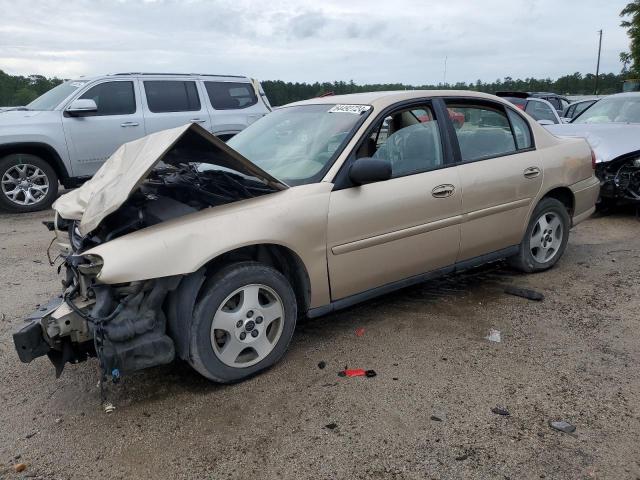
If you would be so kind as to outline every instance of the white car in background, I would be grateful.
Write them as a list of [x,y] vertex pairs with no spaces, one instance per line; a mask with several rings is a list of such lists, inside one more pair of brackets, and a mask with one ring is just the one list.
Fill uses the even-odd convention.
[[192,74],[121,73],[67,81],[52,89],[24,107],[12,107],[0,112],[0,209],[18,213],[47,209],[57,196],[58,181],[66,187],[74,187],[91,177],[119,146],[154,132],[191,123],[196,123],[225,141],[272,110],[260,82],[243,76]]

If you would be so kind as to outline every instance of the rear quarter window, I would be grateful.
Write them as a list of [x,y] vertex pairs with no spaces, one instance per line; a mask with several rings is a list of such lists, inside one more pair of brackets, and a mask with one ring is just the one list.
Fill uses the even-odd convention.
[[258,100],[252,85],[248,83],[238,82],[221,82],[205,81],[205,87],[212,106],[217,110],[229,110],[246,108],[256,104]]

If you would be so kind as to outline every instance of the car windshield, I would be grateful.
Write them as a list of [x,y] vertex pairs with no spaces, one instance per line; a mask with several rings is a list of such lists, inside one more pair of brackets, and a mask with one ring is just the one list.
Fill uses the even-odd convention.
[[640,95],[629,96],[625,95],[623,96],[614,96],[602,99],[575,117],[572,123],[640,123]]
[[64,100],[80,88],[87,82],[84,81],[68,81],[59,85],[48,91],[34,100],[25,107],[30,110],[53,110]]
[[276,178],[290,185],[298,185],[312,183],[319,181],[340,151],[342,146],[351,136],[360,119],[372,108],[366,105],[345,105],[321,104],[286,107],[274,111],[253,124],[229,140],[228,145]]

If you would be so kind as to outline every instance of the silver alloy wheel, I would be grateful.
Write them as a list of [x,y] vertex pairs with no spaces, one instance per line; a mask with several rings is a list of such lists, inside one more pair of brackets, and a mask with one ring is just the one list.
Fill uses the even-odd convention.
[[547,212],[542,214],[536,223],[532,231],[530,241],[530,251],[535,260],[540,263],[547,263],[556,255],[560,248],[563,238],[564,228],[559,216],[555,213],[551,212]]
[[250,284],[237,289],[226,298],[216,312],[211,327],[210,333],[213,350],[218,359],[230,367],[242,368],[254,365],[268,356],[274,348],[282,333],[284,325],[284,309],[282,300],[272,288],[261,284]]
[[12,202],[18,205],[32,205],[40,202],[45,198],[49,190],[49,179],[42,169],[32,164],[19,164],[10,166],[4,173],[1,180],[2,193]]

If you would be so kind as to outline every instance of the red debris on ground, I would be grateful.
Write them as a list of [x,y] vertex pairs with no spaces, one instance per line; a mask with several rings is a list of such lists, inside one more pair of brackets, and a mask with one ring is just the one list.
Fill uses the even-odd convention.
[[358,327],[355,331],[356,336],[361,337],[363,336],[365,332],[365,328],[361,327],[359,329]]

